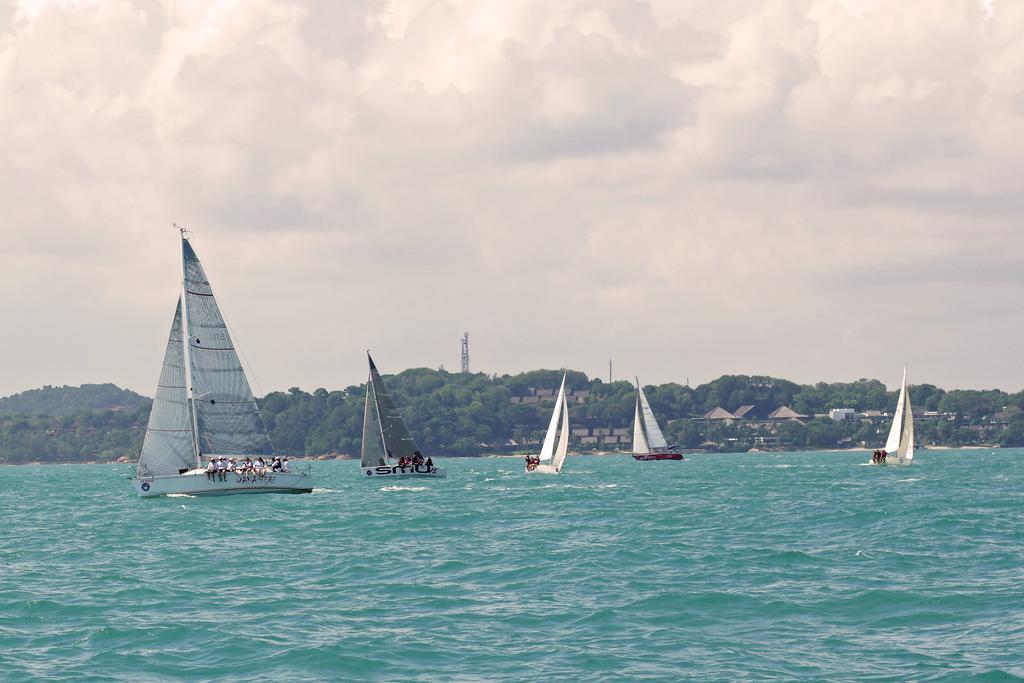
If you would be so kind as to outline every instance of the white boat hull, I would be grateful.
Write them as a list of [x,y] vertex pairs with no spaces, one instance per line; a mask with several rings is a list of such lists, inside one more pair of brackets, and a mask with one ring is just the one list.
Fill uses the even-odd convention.
[[880,462],[876,462],[869,460],[867,464],[881,466],[908,466],[912,464],[912,459],[892,457],[887,457],[885,461]]
[[541,464],[536,466],[532,469],[527,469],[524,471],[528,474],[538,473],[545,474],[560,474],[560,469],[550,465],[545,464]]
[[250,493],[311,493],[313,487],[310,475],[306,472],[266,472],[262,478],[255,474],[247,474],[228,472],[223,481],[219,476],[209,479],[205,471],[189,471],[184,474],[152,477],[146,476],[137,477],[131,481],[141,497],[152,497],[170,495],[224,495]]
[[429,467],[425,465],[421,465],[402,467],[395,465],[381,465],[362,468],[364,479],[389,478],[446,478],[446,471],[435,466]]

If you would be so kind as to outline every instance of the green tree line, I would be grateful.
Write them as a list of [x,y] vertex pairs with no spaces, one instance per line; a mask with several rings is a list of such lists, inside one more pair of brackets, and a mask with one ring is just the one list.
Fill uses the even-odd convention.
[[[781,405],[813,417],[834,408],[892,412],[898,395],[876,380],[808,385],[765,376],[727,375],[693,388],[675,383],[645,386],[645,392],[669,440],[684,448],[743,450],[767,445],[790,448],[827,448],[865,443],[881,445],[889,426],[884,418],[838,422],[822,417],[770,426],[762,420]],[[542,436],[552,409],[551,398],[533,399],[535,390],[556,390],[561,378],[560,370],[538,370],[512,375],[461,374],[417,368],[384,378],[394,399],[425,454],[470,456],[486,453],[530,450]],[[76,404],[70,387],[49,387],[18,395],[32,397],[19,412],[0,412],[0,462],[48,461],[69,462],[138,457],[149,412],[149,400],[144,398],[132,409],[96,410],[94,392],[86,391],[81,405]],[[331,454],[359,454],[365,386],[356,385],[340,390],[318,389],[310,393],[296,388],[266,395],[258,403],[277,453],[310,455]],[[917,420],[917,432],[922,443],[956,445],[995,443],[1010,446],[1024,445],[1024,393],[1010,394],[1002,391],[946,390],[925,383],[909,388],[914,409],[937,414]],[[607,382],[570,370],[567,383],[572,401],[570,408],[572,427],[630,427],[634,415],[635,388],[628,381]],[[733,412],[742,405],[755,405],[745,421],[707,423],[699,418],[717,406]],[[128,396],[112,385],[88,385],[101,388],[121,406]]]

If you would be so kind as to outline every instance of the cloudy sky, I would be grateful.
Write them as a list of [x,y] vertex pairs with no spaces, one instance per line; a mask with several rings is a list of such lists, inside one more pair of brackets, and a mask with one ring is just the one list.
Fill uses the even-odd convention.
[[699,382],[727,373],[764,373],[802,381],[876,378],[895,384],[906,360],[912,381],[955,387],[1024,388],[1024,365],[1017,350],[1024,328],[1024,2],[1015,0],[314,0],[0,0],[0,317],[4,328],[0,395],[45,384],[111,381],[152,395],[180,282],[180,251],[173,221],[186,224],[261,393],[291,386],[337,388],[364,380],[367,346],[386,373],[412,366],[459,368],[459,336],[469,329],[474,369],[499,373],[566,366],[603,376],[612,356],[618,377]]

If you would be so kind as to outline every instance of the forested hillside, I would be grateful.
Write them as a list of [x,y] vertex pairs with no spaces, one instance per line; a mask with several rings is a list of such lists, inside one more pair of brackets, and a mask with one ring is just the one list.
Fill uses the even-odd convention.
[[55,387],[50,386],[29,390],[0,399],[0,416],[33,416],[42,415],[58,417],[71,415],[80,411],[94,411],[121,410],[133,412],[141,407],[149,405],[150,399],[129,390],[108,384],[84,384],[78,387],[66,386]]
[[[644,388],[669,440],[685,448],[729,451],[756,448],[822,448],[881,444],[897,394],[875,380],[809,385],[763,376],[725,376],[694,388],[671,383]],[[545,429],[562,371],[540,370],[514,375],[461,374],[417,368],[384,378],[425,453],[440,455],[473,455],[534,449]],[[0,401],[0,462],[109,460],[124,456],[138,457],[148,416],[149,399],[111,385],[35,389]],[[261,410],[277,452],[300,455],[340,454],[359,455],[364,389],[358,385],[339,390],[273,392],[260,400]],[[964,445],[983,444],[1024,445],[1023,395],[998,391],[943,390],[926,384],[910,387],[920,442],[927,444]],[[607,382],[570,370],[568,382],[572,427],[593,433],[628,432],[633,418],[635,391],[630,382]],[[605,443],[614,437],[573,436],[574,450],[629,449],[628,442]],[[704,420],[700,417],[718,406],[731,413],[743,406],[754,406],[740,419]],[[836,421],[822,415],[834,407],[859,411],[855,419]],[[771,421],[768,415],[785,405],[807,418]],[[24,412],[12,414],[15,404]]]

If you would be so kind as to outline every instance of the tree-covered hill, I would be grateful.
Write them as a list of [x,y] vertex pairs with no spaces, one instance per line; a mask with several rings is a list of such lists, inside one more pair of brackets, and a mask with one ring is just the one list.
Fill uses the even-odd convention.
[[38,416],[29,417],[15,416],[0,416],[0,463],[111,461],[123,456],[138,457],[150,408],[146,406],[135,411],[83,411],[62,417]]
[[[876,380],[805,385],[766,376],[727,375],[693,388],[673,383],[644,387],[668,439],[684,448],[743,450],[751,448],[813,448],[881,444],[889,424],[882,413],[892,412],[898,395]],[[433,455],[474,455],[537,449],[546,427],[562,371],[539,370],[513,375],[461,374],[416,367],[384,379],[424,452]],[[105,460],[139,456],[149,409],[149,399],[110,385],[87,385],[81,388],[42,388],[2,400],[25,406],[23,415],[0,410],[0,462]],[[357,385],[338,390],[272,392],[260,400],[261,411],[278,453],[306,455],[359,454],[365,387]],[[987,443],[1024,446],[1024,395],[998,391],[945,390],[924,383],[910,388],[920,441],[929,444],[964,445]],[[572,428],[593,433],[629,432],[634,412],[635,388],[625,380],[610,383],[570,370],[567,382]],[[627,444],[607,436],[585,438],[574,433],[572,447],[577,450],[629,448]],[[717,406],[731,412],[753,405],[743,420],[704,421],[699,418]],[[766,416],[782,405],[808,416],[804,421],[770,422]],[[838,423],[822,415],[832,408],[851,408],[861,415]]]
[[36,416],[41,415],[57,417],[68,416],[81,411],[93,411],[118,410],[133,412],[142,407],[149,405],[151,400],[132,391],[108,384],[84,384],[79,387],[67,386],[54,387],[49,385],[0,398],[0,416]]

